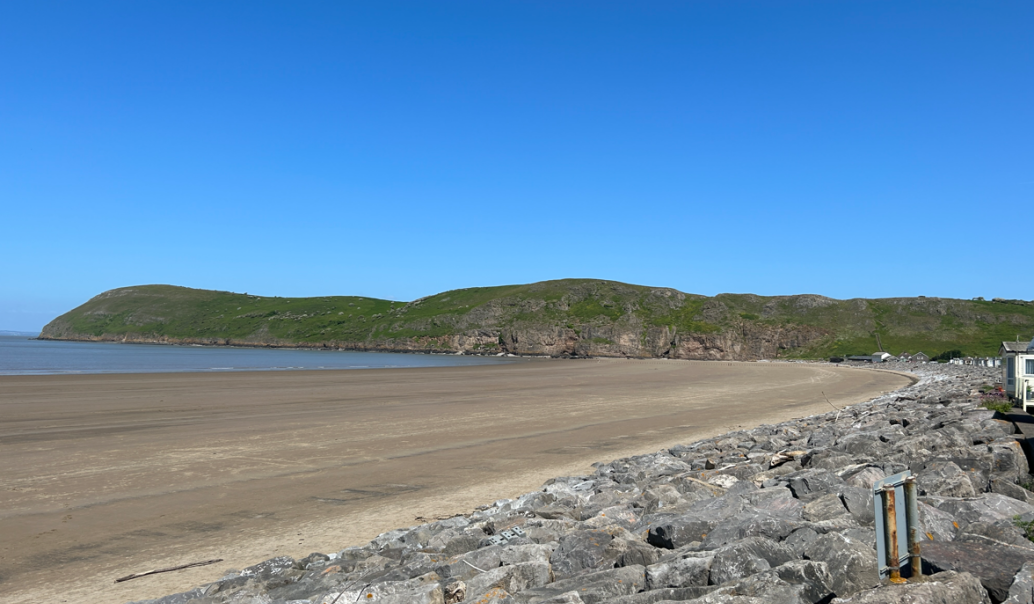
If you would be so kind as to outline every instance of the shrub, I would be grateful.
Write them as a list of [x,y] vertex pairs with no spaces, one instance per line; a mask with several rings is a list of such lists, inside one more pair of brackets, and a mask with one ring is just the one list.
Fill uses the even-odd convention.
[[1026,522],[1022,521],[1021,516],[1018,515],[1013,517],[1013,524],[1023,530],[1027,539],[1034,542],[1034,520]]
[[1012,408],[1012,404],[1003,397],[995,396],[987,396],[982,397],[980,405],[985,408],[991,410],[1004,414],[1011,412]]
[[945,351],[931,358],[931,361],[949,361],[954,358],[962,358],[963,354],[960,350],[956,349],[952,349],[954,350]]

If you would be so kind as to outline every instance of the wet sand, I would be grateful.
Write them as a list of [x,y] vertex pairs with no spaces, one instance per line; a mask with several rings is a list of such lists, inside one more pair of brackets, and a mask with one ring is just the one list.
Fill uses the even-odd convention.
[[[535,360],[502,366],[293,372],[47,376],[0,376],[0,602],[120,602],[162,596],[217,579],[226,569],[240,568],[277,555],[301,556],[361,544],[384,531],[473,510],[478,505],[533,490],[551,476],[588,473],[590,463],[645,452],[731,430],[830,411],[824,395],[839,408],[909,384],[909,378],[887,372],[803,364],[606,360]],[[114,583],[113,579],[130,573],[221,557],[216,565]]]

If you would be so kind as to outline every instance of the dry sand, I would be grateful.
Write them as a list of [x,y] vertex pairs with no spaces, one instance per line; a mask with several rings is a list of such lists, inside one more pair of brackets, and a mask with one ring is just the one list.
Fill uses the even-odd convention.
[[[551,476],[587,473],[592,462],[648,452],[722,432],[830,411],[821,391],[839,408],[909,384],[909,378],[886,372],[804,364],[605,360],[540,360],[491,367],[198,374],[148,374],[0,377],[0,602],[120,602],[162,596],[217,579],[226,569],[243,567],[277,555],[302,556],[364,543],[381,532],[438,517],[470,512],[475,506],[533,490]],[[113,584],[122,575],[213,558],[226,560],[215,565]]]

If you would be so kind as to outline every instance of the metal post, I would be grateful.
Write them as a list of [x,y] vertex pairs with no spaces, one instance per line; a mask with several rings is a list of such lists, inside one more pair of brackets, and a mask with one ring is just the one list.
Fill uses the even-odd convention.
[[916,477],[908,477],[904,484],[904,491],[906,502],[906,515],[908,527],[908,546],[911,564],[911,575],[913,579],[922,576],[920,543],[919,538],[919,526],[917,492]]
[[895,583],[905,583],[906,581],[900,577],[900,572],[897,527],[897,521],[895,495],[895,490],[894,486],[885,486],[883,492],[885,519],[885,527],[887,534],[888,555],[887,565],[890,572],[890,582]]

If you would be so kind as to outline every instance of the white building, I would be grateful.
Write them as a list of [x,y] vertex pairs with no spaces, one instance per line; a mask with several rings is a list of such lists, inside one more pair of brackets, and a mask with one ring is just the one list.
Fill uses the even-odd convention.
[[876,352],[871,355],[873,363],[879,363],[887,361],[893,357],[890,354],[885,352]]
[[1010,398],[1021,401],[1025,411],[1034,408],[1034,339],[1030,343],[1018,342],[1003,342],[999,352],[1003,360],[1003,382],[1006,393]]

